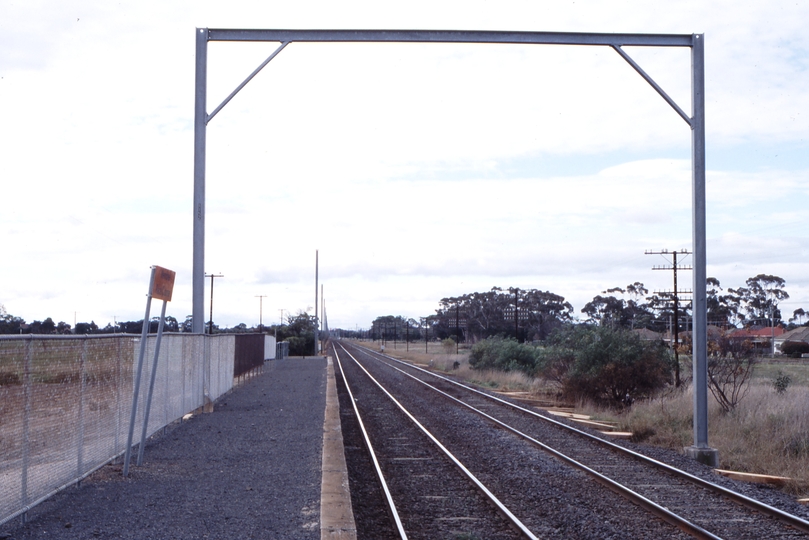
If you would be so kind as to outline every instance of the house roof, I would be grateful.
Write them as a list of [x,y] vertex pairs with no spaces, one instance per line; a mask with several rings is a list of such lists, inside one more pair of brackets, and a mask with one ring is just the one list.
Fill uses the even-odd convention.
[[[717,339],[721,337],[725,333],[723,329],[715,325],[707,325],[707,335],[708,339]],[[670,331],[666,331],[663,335],[665,340],[669,341],[673,340],[673,333]],[[692,330],[678,332],[681,339],[686,336],[690,337],[692,334]]]
[[633,332],[638,335],[640,339],[649,341],[660,340],[663,338],[663,334],[644,328],[634,329]]
[[779,337],[785,333],[783,327],[777,326],[775,327],[755,327],[732,330],[728,334],[729,337],[736,338],[771,338],[772,336]]
[[779,340],[788,341],[804,341],[809,342],[809,327],[802,326],[786,332],[778,338]]

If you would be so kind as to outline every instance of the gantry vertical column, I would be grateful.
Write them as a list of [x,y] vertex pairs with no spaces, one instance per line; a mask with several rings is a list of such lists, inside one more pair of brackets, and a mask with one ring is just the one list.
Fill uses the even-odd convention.
[[196,28],[196,35],[195,108],[194,119],[194,175],[193,242],[192,291],[192,333],[204,333],[204,260],[205,238],[205,174],[206,152],[206,132],[207,114],[206,110],[207,92],[207,52],[208,28]]
[[692,346],[694,407],[693,427],[694,431],[694,446],[685,449],[691,457],[714,467],[718,465],[718,452],[708,446],[708,415],[707,394],[708,390],[707,369],[707,303],[706,282],[707,278],[706,265],[706,212],[705,127],[704,34],[694,34],[693,38],[692,53],[692,101],[693,105],[692,134],[692,223],[694,267],[693,272],[693,313]]

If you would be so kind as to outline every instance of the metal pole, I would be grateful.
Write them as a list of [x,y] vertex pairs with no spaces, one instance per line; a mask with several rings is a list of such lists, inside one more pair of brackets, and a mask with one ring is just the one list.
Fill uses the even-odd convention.
[[[23,371],[23,383],[24,405],[23,424],[22,459],[21,486],[21,501],[23,506],[27,506],[29,501],[28,494],[28,476],[30,460],[30,423],[32,407],[32,390],[31,379],[33,347],[33,334],[25,342],[25,349]],[[22,521],[24,525],[27,518],[27,512],[22,514]]]
[[257,296],[260,300],[260,322],[259,329],[260,333],[263,333],[263,298],[267,296],[265,295],[257,295]]
[[82,344],[82,352],[80,360],[80,394],[78,406],[78,422],[79,426],[77,440],[77,476],[81,477],[83,473],[83,462],[85,421],[84,416],[84,400],[86,392],[86,369],[87,347],[87,336],[85,335]]
[[429,328],[428,325],[428,321],[425,317],[425,325],[424,323],[425,331],[425,354],[429,353],[428,352],[428,332]]
[[115,340],[116,346],[115,379],[114,389],[116,406],[115,409],[115,421],[114,444],[114,450],[117,455],[119,448],[119,438],[121,418],[121,392],[122,384],[121,364],[122,360],[121,353],[122,346],[121,348],[122,338],[118,336]]
[[205,186],[206,134],[207,70],[207,50],[208,28],[196,28],[196,35],[195,106],[194,119],[194,178],[193,243],[192,292],[192,332],[200,334],[204,332],[204,264],[205,230]]
[[211,279],[210,304],[209,330],[207,334],[212,335],[213,332],[212,327],[212,321],[213,301],[214,279],[215,275],[210,275]]
[[211,287],[210,306],[210,310],[209,329],[208,334],[213,335],[212,322],[213,303],[213,299],[214,277],[224,277],[224,275],[219,275],[211,274],[209,275],[204,275],[211,278]]
[[706,213],[705,194],[706,190],[705,159],[704,34],[693,34],[692,39],[692,101],[693,105],[692,132],[692,208],[694,265],[693,280],[693,330],[692,334],[694,397],[694,446],[688,449],[688,453],[696,459],[713,466],[718,466],[718,452],[708,446],[707,316],[706,269]]
[[137,465],[141,467],[143,460],[143,456],[147,433],[151,405],[158,363],[160,348],[164,326],[167,301],[163,300],[155,347],[151,374],[150,379],[150,384],[147,396],[142,431],[137,460]]
[[151,270],[151,277],[147,296],[147,300],[139,352],[138,363],[135,374],[135,382],[128,435],[123,468],[123,476],[127,477],[128,475],[134,429],[142,368],[149,329],[149,319],[153,287],[155,278],[156,268],[153,266]]
[[[325,309],[324,286],[322,283],[320,286],[320,301],[321,305],[320,312],[320,321],[323,321],[324,327],[324,332],[328,330],[328,326],[326,318]],[[319,351],[323,350],[322,343]],[[322,335],[321,338],[322,340]]]
[[318,311],[318,273],[319,269],[318,256],[318,250],[316,250],[315,287],[315,317],[314,340],[314,355],[318,355],[318,326],[319,322],[317,317]]

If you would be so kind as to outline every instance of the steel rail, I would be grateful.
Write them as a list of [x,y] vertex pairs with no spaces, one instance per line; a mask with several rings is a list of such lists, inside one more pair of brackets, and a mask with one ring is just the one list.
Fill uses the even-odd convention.
[[366,348],[357,346],[368,352],[405,365],[412,368],[505,405],[572,432],[618,452],[623,453],[685,479],[704,488],[720,494],[741,505],[773,517],[784,523],[801,531],[809,533],[809,522],[799,517],[751,498],[739,493],[652,458],[553,419],[500,398],[411,364]]
[[333,346],[334,354],[349,397],[363,437],[364,442],[369,453],[379,481],[385,495],[387,506],[395,523],[399,536],[400,540],[407,540],[407,535],[386,482],[374,450],[369,436],[363,422],[351,389],[349,387],[336,347]]
[[589,475],[595,480],[606,487],[657,516],[668,523],[697,538],[709,540],[722,540],[719,537],[638,493],[626,486],[604,475],[569,456],[568,456],[477,408],[441,390],[393,365],[386,364],[390,367],[436,392],[481,416],[500,427],[512,433]]
[[381,391],[428,437],[474,484],[495,506],[499,512],[507,518],[523,535],[532,540],[540,540],[476,477],[428,430],[386,389],[382,386],[352,354],[340,343],[341,348],[352,358],[357,365]]

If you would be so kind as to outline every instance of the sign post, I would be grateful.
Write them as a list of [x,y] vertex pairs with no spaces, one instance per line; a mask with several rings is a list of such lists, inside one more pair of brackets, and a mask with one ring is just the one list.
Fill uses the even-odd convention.
[[152,289],[152,297],[163,301],[156,340],[149,388],[146,402],[146,406],[137,461],[138,466],[142,465],[146,437],[153,392],[156,377],[156,373],[160,348],[164,326],[167,303],[171,300],[176,273],[170,270],[157,266],[155,269],[155,276],[154,285]]
[[[148,422],[148,414],[155,377],[159,349],[165,317],[166,304],[171,298],[175,276],[175,272],[154,265],[151,269],[151,274],[141,338],[137,368],[135,374],[135,382],[126,449],[123,468],[123,477],[128,476],[134,430],[134,425],[136,420],[137,406],[140,389],[141,375],[149,331],[151,300],[155,298],[164,300],[160,319],[151,378],[151,382],[147,404],[146,415],[144,420],[143,433],[145,434]],[[145,435],[142,435],[139,451],[139,455],[137,464],[141,466]]]

